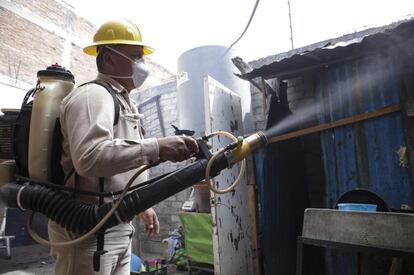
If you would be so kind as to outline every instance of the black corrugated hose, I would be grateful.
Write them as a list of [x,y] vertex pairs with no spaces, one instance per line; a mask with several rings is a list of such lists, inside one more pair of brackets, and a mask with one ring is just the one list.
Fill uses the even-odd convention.
[[[12,208],[29,209],[43,214],[71,232],[82,234],[91,230],[111,209],[114,203],[106,203],[100,206],[84,203],[74,199],[66,193],[36,184],[28,184],[22,185],[15,182],[6,185],[0,188],[0,201],[5,202],[7,206]],[[173,195],[203,180],[206,167],[208,160],[201,159],[156,181],[145,184],[140,188],[126,195],[116,211],[103,226],[103,229],[109,228],[124,222],[130,221],[134,216]],[[217,161],[213,168],[212,177],[220,171],[228,166],[224,158]]]

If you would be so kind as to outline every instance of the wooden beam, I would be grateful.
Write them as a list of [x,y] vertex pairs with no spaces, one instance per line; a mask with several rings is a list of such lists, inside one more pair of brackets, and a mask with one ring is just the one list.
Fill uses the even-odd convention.
[[273,137],[269,139],[269,143],[273,143],[285,140],[318,132],[334,128],[351,124],[373,118],[400,111],[401,109],[400,105],[396,104],[394,105],[387,106],[371,112],[365,113],[342,119],[332,122],[322,124],[312,127],[288,133]]

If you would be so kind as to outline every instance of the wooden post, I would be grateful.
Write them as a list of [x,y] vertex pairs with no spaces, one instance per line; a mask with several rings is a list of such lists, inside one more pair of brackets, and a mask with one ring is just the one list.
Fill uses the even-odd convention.
[[252,250],[253,261],[257,263],[253,267],[253,274],[262,274],[260,266],[259,261],[261,257],[261,250],[260,243],[258,237],[258,230],[257,226],[258,222],[257,215],[257,203],[256,199],[257,193],[257,186],[255,180],[255,172],[254,161],[253,157],[246,158],[247,166],[246,164],[247,186],[247,202],[250,224],[252,225],[250,232],[251,234],[250,238]]

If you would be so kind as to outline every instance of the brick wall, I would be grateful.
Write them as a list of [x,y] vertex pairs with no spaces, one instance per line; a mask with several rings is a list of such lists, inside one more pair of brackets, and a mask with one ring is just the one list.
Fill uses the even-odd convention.
[[75,75],[75,82],[76,86],[77,86],[85,82],[90,81],[96,78],[97,74],[96,63],[94,56],[89,56],[83,53],[83,51],[81,47],[72,44],[72,55],[70,68],[71,72]]
[[[27,84],[24,88],[35,85],[37,78],[37,71],[44,69],[54,63],[62,64],[73,72],[78,83],[85,80],[85,76],[95,75],[95,61],[81,52],[80,42],[90,38],[96,30],[96,26],[77,16],[68,6],[58,1],[49,0],[43,1],[20,1],[4,2],[0,8],[0,17],[2,21],[0,28],[2,36],[0,43],[0,73],[4,79],[11,78]],[[1,84],[11,85],[3,80]]]
[[[23,91],[34,85],[37,80],[37,71],[42,70],[54,63],[58,63],[64,66],[74,74],[77,85],[95,78],[97,72],[94,58],[83,53],[82,48],[91,42],[97,27],[85,19],[76,15],[76,11],[68,5],[61,1],[49,0],[15,0],[13,1],[3,1],[0,6],[0,93],[10,93],[14,90],[9,87],[19,88]],[[174,74],[152,61],[149,56],[147,62],[152,72],[150,79],[146,82],[143,88],[159,85],[174,78]],[[23,93],[13,94],[22,98]],[[0,94],[0,98],[6,97],[4,94]]]
[[36,83],[36,74],[39,69],[44,69],[53,62],[61,62],[63,39],[47,31],[45,31],[40,27],[9,11],[0,7],[0,18],[3,18],[6,22],[0,24],[1,41],[0,46],[0,73],[14,79],[30,83]]
[[62,29],[67,29],[67,19],[68,15],[70,16],[74,16],[74,12],[63,6],[60,1],[48,0],[13,0],[14,5],[20,8],[29,12],[33,15],[43,19]]
[[254,129],[255,131],[264,130],[265,126],[265,120],[264,99],[263,92],[262,92],[254,86],[250,84],[251,90],[251,111],[253,115],[254,123]]

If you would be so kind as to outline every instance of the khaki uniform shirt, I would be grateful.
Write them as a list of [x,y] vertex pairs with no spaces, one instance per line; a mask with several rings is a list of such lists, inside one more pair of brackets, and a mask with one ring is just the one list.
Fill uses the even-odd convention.
[[[64,98],[61,104],[60,120],[63,138],[63,150],[61,163],[66,176],[74,166],[78,176],[79,190],[99,191],[99,177],[105,177],[105,191],[121,191],[140,166],[157,161],[159,157],[159,150],[156,138],[143,139],[140,123],[140,116],[133,100],[129,97],[129,93],[116,81],[102,74],[98,74],[97,79],[105,81],[113,87],[121,104],[118,124],[114,126],[114,100],[108,91],[102,86],[95,84],[88,84],[77,88]],[[99,198],[80,195],[76,197],[82,201],[96,203]],[[145,172],[136,179],[134,184],[147,179],[147,173]],[[65,186],[74,187],[74,175],[72,175]],[[113,200],[107,197],[106,201]]]

